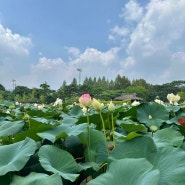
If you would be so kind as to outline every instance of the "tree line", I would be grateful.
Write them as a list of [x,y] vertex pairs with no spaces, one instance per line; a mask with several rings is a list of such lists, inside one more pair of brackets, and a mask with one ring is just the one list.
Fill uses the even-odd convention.
[[97,99],[106,100],[114,100],[115,97],[119,96],[124,93],[136,93],[138,97],[140,97],[145,101],[152,101],[157,98],[161,99],[163,101],[167,101],[166,98],[167,94],[172,93],[176,94],[178,93],[181,97],[181,101],[185,101],[185,81],[180,80],[178,81],[172,81],[171,83],[167,83],[160,85],[153,85],[148,83],[143,79],[136,79],[131,81],[125,76],[118,75],[114,80],[109,80],[104,77],[95,78],[86,77],[82,84],[78,84],[77,80],[75,77],[69,85],[64,80],[61,86],[58,90],[52,90],[47,82],[42,83],[39,88],[29,88],[25,86],[17,86],[11,91],[6,90],[4,86],[0,83],[0,102],[5,100],[10,101],[14,101],[36,103],[46,103],[48,104],[54,102],[57,98],[61,98],[63,101],[71,103],[77,101],[79,96],[85,93],[89,93],[93,97]]

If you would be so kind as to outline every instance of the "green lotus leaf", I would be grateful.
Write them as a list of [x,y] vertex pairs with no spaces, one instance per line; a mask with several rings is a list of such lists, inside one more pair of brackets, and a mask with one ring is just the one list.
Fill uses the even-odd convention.
[[123,129],[127,132],[142,132],[146,133],[147,131],[147,127],[146,129],[145,125],[136,123],[137,122],[133,122],[132,120],[123,120],[125,121],[121,121],[123,122],[119,124],[122,128],[125,128]]
[[93,180],[86,184],[89,185],[121,185],[158,185],[159,177],[159,170],[157,170],[153,169],[153,167],[147,160],[142,158],[138,159],[133,159],[125,158],[127,159],[123,159],[117,160],[112,162],[109,167],[107,172],[102,175],[99,176]]
[[51,126],[53,125],[40,123],[36,126],[38,127],[32,127],[29,129],[25,131],[19,133],[15,135],[13,142],[17,142],[23,140],[27,137],[29,137],[35,140],[36,141],[42,140],[40,139],[42,138],[38,136],[37,133],[40,132],[48,130],[54,127]]
[[159,128],[162,124],[164,122],[168,120],[169,120],[169,113],[164,106],[154,102],[151,102],[147,103],[143,103],[138,106],[137,113],[137,117],[138,121],[147,125],[148,127],[153,126],[157,126]]
[[16,105],[12,102],[6,101],[2,102],[1,101],[0,105],[8,108],[9,107],[13,105],[13,106]]
[[76,117],[73,117],[69,115],[64,113],[63,111],[62,114],[63,115],[61,115],[63,119],[62,122],[63,125],[68,126],[72,126],[76,125],[76,124],[78,120]]
[[83,112],[81,107],[77,106],[73,107],[69,112],[69,115],[72,117],[78,117],[76,118],[83,116]]
[[22,169],[25,165],[29,159],[31,155],[33,155],[36,149],[36,145],[35,141],[29,138],[26,138],[26,139],[20,142],[8,145],[0,146],[0,175],[4,175],[8,172],[13,171],[18,171]]
[[185,153],[182,149],[171,147],[173,146],[157,147],[155,144],[152,138],[145,136],[144,137],[140,137],[133,139],[133,140],[118,144],[115,149],[111,152],[109,159],[112,161],[113,160],[127,158],[146,158],[154,167],[154,168],[159,170],[160,174],[159,185],[165,185],[163,184],[174,185],[180,185],[184,184],[185,180]]
[[127,106],[126,108],[119,112],[119,119],[125,118],[128,117],[133,119],[134,121],[136,119],[137,113],[137,106]]
[[47,139],[54,143],[57,139],[62,138],[64,138],[68,136],[76,136],[82,133],[87,130],[87,125],[85,122],[84,124],[74,125],[76,126],[71,126],[61,125],[54,128],[37,134],[39,136],[44,139]]
[[155,142],[158,147],[166,146],[170,145],[171,146],[180,147],[183,143],[184,137],[180,132],[175,130],[171,128],[164,128],[166,129],[159,130],[153,134],[153,138]]
[[14,135],[20,131],[23,127],[25,123],[24,121],[12,121],[14,122],[8,121],[4,121],[0,126],[0,137],[5,137],[9,136]]
[[72,155],[68,152],[54,146],[50,145],[45,145],[41,147],[38,154],[39,158],[39,160],[43,168],[47,171],[49,171],[53,173],[57,173],[65,179],[69,180],[73,182],[74,182],[79,175],[78,172],[82,170],[82,166],[81,166],[77,163],[76,162]]
[[88,159],[92,162],[92,161],[100,165],[105,162],[107,161],[108,153],[106,147],[106,145],[103,133],[100,131],[94,129],[90,129],[90,147],[88,150],[88,146],[89,140],[87,131],[80,135],[80,138],[83,144],[85,144],[87,146],[85,151],[85,155],[86,159]]
[[41,173],[37,173],[33,172],[28,175],[29,176],[24,177],[15,175],[14,174],[13,179],[10,185],[63,185],[61,177],[57,174],[54,174],[50,176],[46,174]]
[[160,173],[160,176],[159,185],[165,185],[163,184],[174,185],[183,185],[185,181],[185,151],[181,150],[182,149],[171,147],[172,146],[167,146],[165,147],[160,147],[155,155],[152,156],[150,160],[150,163],[153,164],[153,165],[155,169],[159,169]]
[[117,147],[113,149],[110,153],[109,160],[114,160],[126,158],[143,158],[150,159],[150,156],[152,156],[154,152],[155,154],[157,150],[157,148],[154,142],[150,137],[144,136],[142,137],[138,137],[133,139],[126,142],[120,143],[115,146]]
[[115,132],[115,135],[117,139],[122,140],[130,140],[136,137],[143,136],[143,135],[135,132],[131,132],[127,135],[124,135],[117,132]]

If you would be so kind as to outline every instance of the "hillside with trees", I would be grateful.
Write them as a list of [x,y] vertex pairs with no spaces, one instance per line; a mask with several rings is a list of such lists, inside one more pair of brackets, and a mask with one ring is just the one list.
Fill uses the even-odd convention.
[[88,93],[93,97],[103,100],[114,100],[115,97],[119,96],[123,93],[135,93],[145,101],[153,101],[157,97],[161,99],[162,101],[166,101],[166,95],[169,93],[179,94],[181,97],[181,101],[185,101],[185,81],[173,81],[173,82],[160,85],[153,85],[148,83],[143,79],[136,79],[131,81],[125,76],[118,75],[114,80],[109,80],[104,77],[100,78],[96,78],[86,77],[82,84],[78,84],[77,80],[75,77],[69,85],[64,80],[63,82],[58,90],[52,90],[47,82],[42,83],[39,88],[33,87],[35,88],[29,88],[25,86],[16,86],[14,90],[10,91],[6,90],[4,86],[0,83],[0,102],[5,100],[10,101],[14,101],[36,103],[46,103],[48,104],[54,102],[56,98],[60,98],[67,102],[72,102],[76,101],[81,94]]

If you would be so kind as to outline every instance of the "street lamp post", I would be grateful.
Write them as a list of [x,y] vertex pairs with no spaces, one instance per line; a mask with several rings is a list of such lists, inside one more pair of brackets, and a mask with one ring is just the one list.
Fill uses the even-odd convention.
[[13,91],[15,89],[16,85],[16,80],[12,80],[13,84]]
[[79,73],[79,84],[80,86],[81,79],[81,75],[82,69],[81,68],[77,68],[77,70]]

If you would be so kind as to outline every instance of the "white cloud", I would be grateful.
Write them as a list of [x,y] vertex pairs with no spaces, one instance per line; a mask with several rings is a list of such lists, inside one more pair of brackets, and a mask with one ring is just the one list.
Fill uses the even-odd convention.
[[80,53],[80,49],[75,47],[65,47],[65,48],[68,52],[68,53],[73,55],[74,57],[78,57]]
[[81,74],[82,80],[86,77],[91,77],[104,76],[108,78],[115,78],[116,71],[117,71],[114,66],[114,65],[119,66],[119,61],[118,54],[119,48],[113,48],[105,52],[102,52],[96,49],[92,48],[87,48],[84,52],[79,54],[76,58],[72,60],[66,61],[60,58],[51,59],[44,57],[40,58],[37,64],[33,65],[32,66],[29,77],[24,77],[24,81],[26,81],[26,79],[32,79],[30,83],[28,83],[32,86],[38,86],[45,81],[54,89],[58,89],[62,84],[64,80],[68,83],[71,83],[73,78],[76,78],[78,81],[78,76],[79,74],[77,70],[79,68],[83,69]]
[[[152,83],[159,83],[171,80],[180,78],[182,76],[178,74],[177,75],[178,71],[174,72],[174,69],[172,70],[171,66],[175,67],[174,65],[177,61],[174,63],[172,59],[175,53],[177,52],[180,47],[183,52],[185,49],[183,41],[185,40],[185,26],[184,22],[185,16],[185,0],[174,1],[176,0],[151,0],[149,4],[142,8],[142,17],[138,16],[139,18],[137,24],[135,24],[135,28],[130,29],[131,32],[129,41],[126,48],[127,55],[126,59],[123,60],[122,65],[122,69],[119,71],[124,71],[128,77],[134,74],[137,77],[143,78]],[[128,12],[132,12],[129,6],[135,2],[131,0],[126,6]],[[178,62],[180,69],[184,68],[184,62]],[[128,65],[128,61],[131,59],[136,62],[131,64],[133,65]],[[122,14],[127,21],[128,19],[128,15],[130,15],[126,13]],[[131,21],[133,18],[130,13]]]
[[18,34],[13,34],[11,30],[7,28],[6,29],[0,24],[0,59],[1,59],[10,55],[17,56],[28,56],[29,54],[29,50],[32,44],[31,39],[29,37],[25,37]]
[[31,87],[39,87],[39,85],[46,81],[50,85],[52,89],[58,89],[62,84],[64,80],[68,83],[71,83],[72,79],[74,78],[78,79],[79,73],[77,70],[80,67],[82,70],[82,75],[81,73],[82,80],[86,77],[92,77],[105,76],[108,78],[115,78],[116,71],[115,66],[119,67],[119,59],[118,55],[119,51],[119,48],[112,48],[104,52],[98,50],[94,48],[88,48],[82,52],[80,52],[80,49],[75,47],[65,47],[69,54],[69,59],[65,61],[61,58],[50,58],[44,57],[41,52],[38,53],[40,57],[34,64],[29,59],[30,48],[32,44],[30,37],[25,37],[18,34],[13,34],[10,29],[5,29],[1,24],[0,31],[0,40],[3,42],[0,42],[0,61],[2,64],[0,70],[0,74],[1,84],[6,84],[5,87],[9,89],[12,88],[12,79],[16,79],[17,85],[21,85]]
[[185,47],[184,43],[185,37],[185,0],[150,0],[147,5],[141,5],[135,0],[130,0],[123,8],[120,16],[122,23],[118,24],[110,30],[109,40],[111,40],[120,47],[113,47],[103,52],[95,48],[88,48],[83,51],[76,47],[64,47],[67,51],[69,55],[68,59],[45,57],[40,51],[39,58],[34,59],[35,64],[31,64],[33,59],[29,58],[32,41],[30,37],[26,37],[16,33],[9,29],[3,27],[0,23],[0,83],[6,84],[7,80],[10,84],[12,79],[16,79],[18,85],[25,85],[31,87],[39,87],[40,84],[46,81],[54,89],[59,88],[65,79],[69,84],[73,78],[78,79],[78,74],[77,67],[82,69],[81,76],[82,80],[86,77],[95,77],[104,76],[110,79],[114,79],[118,73],[122,75],[126,76],[130,79],[142,78],[149,82],[154,84],[167,82],[180,79],[184,79],[185,53]]
[[138,21],[142,18],[143,14],[143,8],[134,0],[130,0],[125,6],[122,10],[122,14],[121,12],[120,17],[122,17],[127,21]]
[[109,36],[109,40],[116,40],[116,37],[124,37],[128,35],[129,31],[126,27],[119,27],[117,24],[113,29],[109,30],[111,31],[111,34]]
[[4,85],[7,89],[12,88],[12,79],[18,79],[20,75],[20,74],[24,76],[29,70],[28,68],[29,64],[28,65],[29,59],[30,49],[32,45],[32,43],[31,38],[23,36],[19,34],[13,33],[10,29],[6,28],[5,29],[1,23],[0,25],[0,83]]
[[61,58],[53,59],[48,59],[45,57],[41,57],[43,58],[40,58],[37,64],[32,66],[32,70],[38,70],[38,71],[42,70],[44,71],[56,69],[62,67],[60,66],[65,67],[66,64],[65,63]]
[[73,63],[76,64],[80,62],[81,63],[85,65],[94,64],[101,64],[105,66],[107,66],[111,64],[116,58],[117,54],[119,50],[119,48],[113,48],[105,52],[98,51],[97,49],[93,48],[89,48],[85,50],[84,53],[82,53],[76,60],[75,59]]
[[[128,45],[129,39],[129,34],[132,33],[133,29],[134,29],[134,25],[142,19],[143,13],[143,7],[142,7],[134,0],[130,0],[122,9],[122,14],[121,12],[120,16],[122,19],[123,26],[116,25],[115,27],[110,30],[110,35],[109,33],[108,39],[114,41],[120,41],[121,46],[124,48],[127,43]],[[134,23],[134,24],[131,23],[135,22]]]
[[171,80],[169,81],[178,80],[184,80],[184,67],[182,66],[185,66],[185,52],[177,52],[173,54],[171,55],[173,56],[171,56],[169,65],[164,72],[164,75],[163,73],[162,78],[167,79]]

